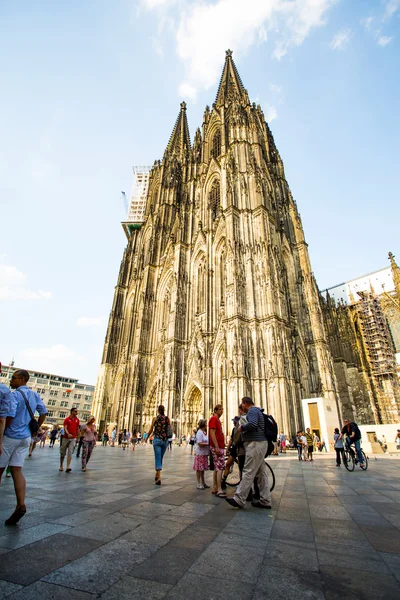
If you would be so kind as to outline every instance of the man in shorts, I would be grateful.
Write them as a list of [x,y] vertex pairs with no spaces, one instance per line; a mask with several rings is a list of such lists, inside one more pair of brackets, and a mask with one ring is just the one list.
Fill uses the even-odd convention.
[[71,472],[70,466],[73,452],[75,448],[77,438],[80,426],[80,422],[77,416],[78,410],[76,407],[71,407],[70,416],[64,420],[64,433],[60,448],[60,464],[59,471],[63,471],[63,467],[64,459],[67,453],[67,463],[66,474]]
[[209,420],[208,426],[209,428],[209,433],[210,449],[214,465],[213,486],[212,493],[222,498],[226,498],[226,494],[222,488],[222,476],[225,466],[224,454],[225,446],[225,440],[220,419],[223,413],[223,408],[221,404],[215,406],[213,415]]
[[16,370],[11,378],[10,385],[15,391],[11,396],[11,402],[7,412],[7,421],[0,449],[0,480],[5,468],[9,466],[11,470],[17,502],[16,508],[12,515],[5,521],[5,525],[16,525],[26,512],[25,500],[26,482],[22,472],[24,461],[28,453],[31,440],[31,432],[29,426],[31,418],[27,405],[28,403],[33,414],[37,411],[39,415],[38,423],[39,429],[46,417],[47,410],[40,396],[31,390],[26,385],[29,379],[29,373],[25,370]]

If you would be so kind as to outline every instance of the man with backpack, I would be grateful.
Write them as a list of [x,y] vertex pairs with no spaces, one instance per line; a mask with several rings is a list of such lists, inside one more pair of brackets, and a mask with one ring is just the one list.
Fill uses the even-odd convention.
[[344,434],[346,437],[346,446],[352,454],[351,444],[354,444],[355,449],[357,453],[358,458],[360,467],[364,466],[363,456],[361,450],[361,434],[360,430],[358,426],[355,422],[351,422],[347,419],[344,419],[344,426],[341,433],[340,439],[342,439]]
[[260,499],[252,501],[252,506],[265,509],[271,509],[271,496],[267,468],[264,459],[268,451],[269,445],[266,433],[266,419],[263,413],[259,408],[255,407],[252,399],[245,396],[242,400],[242,407],[247,416],[247,423],[241,424],[238,429],[240,431],[245,450],[245,461],[241,481],[233,497],[225,499],[233,508],[244,508],[255,477],[257,477]]

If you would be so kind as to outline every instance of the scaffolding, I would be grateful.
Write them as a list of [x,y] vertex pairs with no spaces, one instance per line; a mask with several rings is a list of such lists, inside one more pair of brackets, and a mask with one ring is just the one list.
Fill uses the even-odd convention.
[[356,305],[358,320],[376,392],[377,408],[381,422],[386,423],[398,422],[399,418],[399,387],[396,366],[395,350],[386,317],[382,309],[379,298],[372,292],[357,292],[360,298]]

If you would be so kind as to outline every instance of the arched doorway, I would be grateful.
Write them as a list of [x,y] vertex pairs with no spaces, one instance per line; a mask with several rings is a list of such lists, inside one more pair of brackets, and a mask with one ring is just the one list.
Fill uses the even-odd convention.
[[202,395],[199,389],[194,385],[182,409],[182,413],[181,417],[182,421],[182,434],[190,436],[193,429],[197,429],[198,422],[200,418],[203,418],[203,406]]

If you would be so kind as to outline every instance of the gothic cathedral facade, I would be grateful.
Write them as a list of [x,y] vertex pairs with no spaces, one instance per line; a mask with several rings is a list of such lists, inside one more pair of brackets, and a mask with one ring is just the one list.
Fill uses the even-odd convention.
[[300,216],[286,180],[283,164],[260,106],[250,102],[233,60],[228,50],[217,95],[211,110],[206,106],[202,128],[197,130],[191,145],[184,101],[162,160],[156,161],[151,171],[143,224],[129,229],[129,237],[122,261],[108,326],[94,405],[96,418],[102,430],[106,426],[146,431],[159,403],[165,406],[177,432],[188,434],[202,417],[208,418],[215,404],[223,404],[225,428],[228,432],[242,395],[251,395],[256,403],[274,415],[281,430],[291,434],[303,426],[301,399],[322,397],[330,400],[340,416],[340,405],[330,350],[326,335],[317,286],[312,271]]

